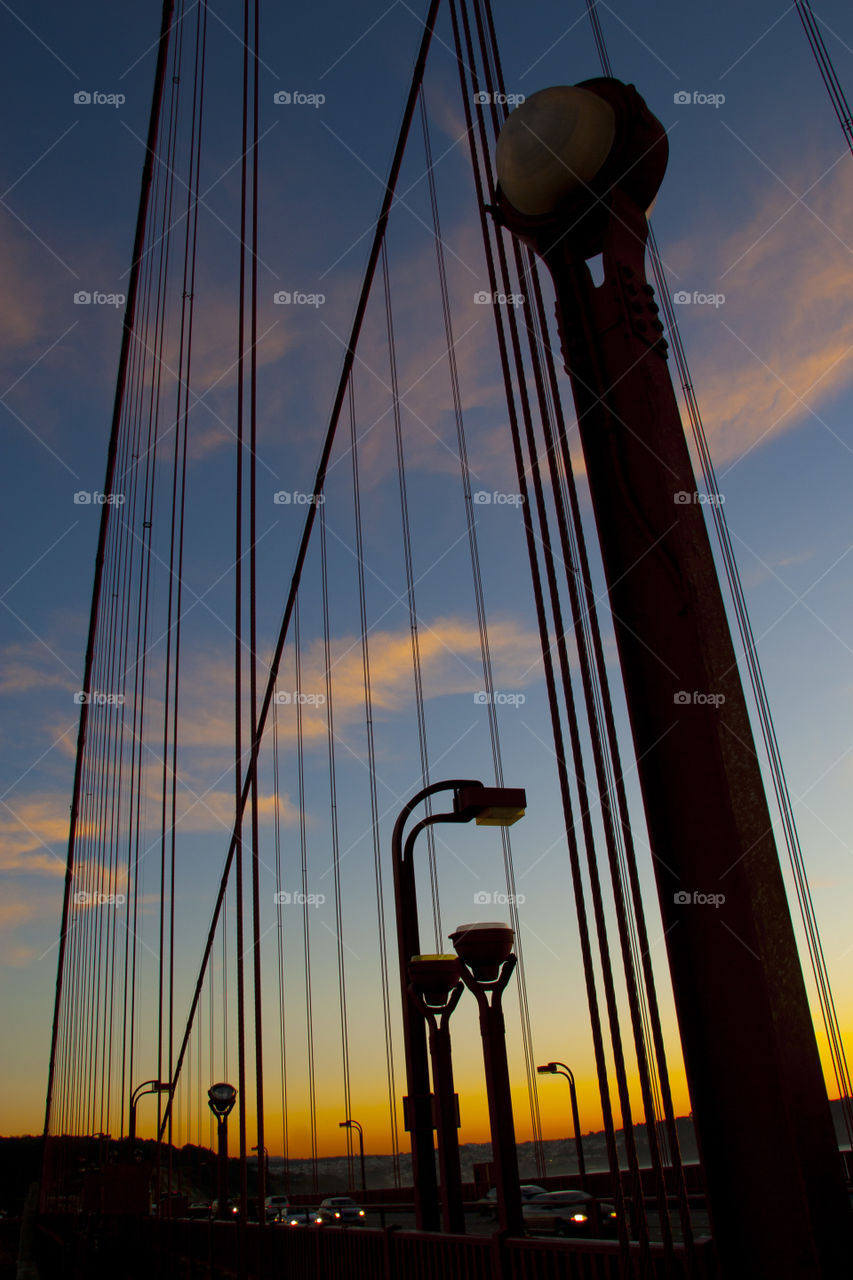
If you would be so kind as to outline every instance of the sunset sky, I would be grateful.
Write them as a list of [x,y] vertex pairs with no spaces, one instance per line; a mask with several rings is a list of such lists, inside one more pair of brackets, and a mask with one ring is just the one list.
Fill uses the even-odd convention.
[[[792,5],[642,6],[598,3],[615,75],[636,85],[669,132],[670,164],[652,216],[676,306],[735,547],[794,805],[842,1029],[853,1034],[850,915],[853,898],[853,512],[853,162]],[[42,1126],[73,766],[99,507],[74,498],[102,488],[121,329],[121,304],[74,302],[80,291],[108,299],[126,293],[161,5],[17,3],[0,5],[6,67],[0,90],[6,133],[0,169],[0,373],[4,429],[0,844],[0,994],[3,1028],[0,1132],[38,1132]],[[258,622],[263,657],[274,643],[306,507],[273,496],[310,492],[426,9],[407,0],[353,5],[321,0],[309,6],[261,5]],[[536,1061],[565,1060],[577,1073],[584,1130],[602,1125],[538,640],[491,309],[474,301],[487,284],[447,11],[442,11],[425,82],[473,488],[506,499],[478,505],[477,522],[496,688],[508,695],[499,713],[506,784],[528,788],[528,816],[511,832]],[[233,493],[239,171],[240,6],[212,0],[190,427],[177,875],[176,1026],[181,1031],[228,843],[233,801]],[[415,122],[388,237],[431,772],[493,781],[480,660],[419,121]],[[326,508],[352,1107],[372,1152],[389,1150],[373,853],[365,773],[361,653],[347,419],[330,469]],[[396,812],[420,785],[381,276],[368,312],[355,378],[360,456],[386,919],[393,920],[388,842]],[[309,705],[304,714],[309,891],[322,897],[310,917],[320,1155],[343,1150],[339,1014],[325,713]],[[302,909],[274,903],[272,756],[261,762],[267,1112],[269,1152],[281,1153],[276,923],[284,909],[290,1154],[307,1153]],[[583,3],[497,4],[495,16],[509,91],[520,94],[601,74]],[[506,909],[478,898],[504,891],[499,835],[466,826],[438,840],[442,938],[433,937],[426,876],[419,881],[423,949],[448,950],[447,933],[464,920],[502,918]],[[488,1138],[477,1021],[467,995],[452,1023],[463,1142]],[[179,1124],[184,1139],[209,1141],[201,1088],[235,1070],[234,1041],[202,1024]],[[280,706],[282,887],[301,889],[294,719]],[[641,867],[679,1114],[689,1111],[648,849],[637,825]],[[302,690],[326,689],[317,539],[313,540],[301,602]],[[151,858],[139,880],[142,946],[140,1044],[151,1044],[159,871]],[[813,4],[842,84],[853,88],[853,16],[841,0]],[[531,1137],[516,1003],[506,995],[519,1139]],[[546,1077],[539,1088],[545,1137],[564,1137],[568,1120],[564,1088]],[[393,934],[388,934],[398,1091],[404,1092]],[[165,645],[151,646],[152,724],[162,700]],[[142,791],[155,829],[159,776],[153,760]],[[152,616],[162,619],[167,579],[153,579]],[[293,647],[287,648],[279,690],[295,688]],[[619,676],[611,627],[603,616],[611,678]],[[277,304],[279,293],[313,295],[316,304]],[[137,1079],[157,1074],[142,1052]],[[154,1108],[140,1115],[140,1133],[150,1133]]]

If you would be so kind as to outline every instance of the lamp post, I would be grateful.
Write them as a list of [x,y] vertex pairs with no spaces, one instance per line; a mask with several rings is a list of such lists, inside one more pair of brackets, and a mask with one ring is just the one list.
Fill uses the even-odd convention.
[[537,1066],[537,1073],[542,1074],[558,1074],[563,1076],[568,1080],[570,1093],[574,1138],[579,1174],[583,1190],[587,1190],[586,1172],[582,1140],[580,1128],[579,1112],[575,1082],[573,1073],[565,1064],[557,1062],[551,1062],[544,1065]]
[[[439,1206],[433,1137],[432,1103],[424,1021],[411,1017],[412,1003],[409,994],[408,963],[420,950],[413,854],[415,840],[422,830],[433,824],[467,822],[474,818],[479,825],[510,825],[523,815],[526,799],[523,789],[487,788],[477,780],[458,779],[435,783],[421,790],[402,809],[396,821],[392,836],[392,857],[405,1056],[408,1094],[404,1102],[406,1128],[411,1132],[412,1168],[417,1227],[421,1230],[439,1230]],[[428,816],[416,824],[403,845],[403,834],[408,817],[425,798],[443,791],[454,791],[453,811]]]
[[[654,290],[645,278],[646,213],[661,184],[667,161],[667,133],[632,86],[602,78],[534,93],[509,116],[498,139],[496,219],[542,258],[553,277],[562,347],[574,398],[621,666],[650,841],[685,1064],[722,1272],[731,1280],[762,1274],[801,1279],[842,1275],[853,1255],[853,1224],[759,763],[708,534],[668,367]],[[601,254],[604,282],[596,288],[587,261]]]
[[216,1117],[218,1129],[218,1181],[217,1218],[224,1219],[227,1215],[228,1185],[228,1149],[227,1120],[236,1102],[237,1092],[233,1086],[224,1081],[211,1086],[208,1090],[208,1106]]
[[439,1164],[442,1195],[442,1219],[444,1230],[450,1233],[464,1234],[465,1226],[458,1138],[459,1115],[453,1075],[449,1020],[464,990],[458,958],[453,954],[413,956],[409,966],[410,996],[427,1021],[435,1100],[435,1118],[438,1140]]
[[500,1229],[514,1236],[524,1235],[524,1226],[505,1036],[505,1026],[501,1003],[502,994],[516,966],[516,958],[512,951],[514,934],[511,926],[501,923],[477,923],[459,926],[450,936],[460,960],[460,976],[477,1000],[479,1009],[498,1207]]
[[356,1129],[358,1134],[360,1158],[361,1178],[362,1192],[366,1192],[366,1181],[363,1130],[362,1125],[354,1119],[349,1118],[339,1123],[339,1127],[346,1127],[350,1129]]
[[130,1099],[129,1112],[128,1141],[131,1149],[136,1139],[136,1109],[139,1099],[146,1094],[170,1092],[171,1088],[170,1083],[152,1079],[143,1082],[132,1091]]
[[258,1205],[259,1222],[266,1223],[265,1198],[269,1193],[269,1185],[270,1181],[269,1170],[269,1154],[266,1146],[259,1147],[254,1145],[251,1150],[258,1153],[258,1159],[260,1164],[261,1153],[263,1154],[264,1164],[264,1171],[263,1188],[265,1193],[265,1197],[258,1197],[259,1202]]

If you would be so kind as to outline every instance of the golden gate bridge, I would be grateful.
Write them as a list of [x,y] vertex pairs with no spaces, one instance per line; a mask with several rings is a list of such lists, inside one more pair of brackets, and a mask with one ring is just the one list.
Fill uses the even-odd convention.
[[[80,711],[46,1113],[41,1215],[61,1237],[79,1192],[80,1140],[95,1133],[112,1159],[91,1177],[90,1201],[113,1226],[81,1266],[155,1267],[165,1274],[372,1274],[552,1276],[841,1276],[852,1251],[850,1209],[730,625],[737,632],[796,889],[844,1123],[853,1146],[850,1077],[788,790],[726,520],[662,258],[646,217],[666,170],[667,135],[635,88],[614,77],[596,3],[587,4],[602,74],[517,101],[504,80],[497,32],[488,0],[430,3],[349,332],[310,490],[297,491],[267,463],[269,349],[261,282],[263,22],[258,0],[241,6],[239,227],[223,379],[231,397],[214,414],[234,456],[228,490],[206,491],[196,408],[211,396],[197,372],[211,244],[200,225],[211,122],[209,6],[164,3],[107,463]],[[575,1188],[591,1185],[612,1204],[613,1238],[558,1242],[525,1238],[515,1133],[524,1118],[539,1182],[547,1178],[537,1078],[563,1064],[537,1065],[526,948],[540,926],[526,911],[513,826],[535,794],[549,793],[550,845],[565,857],[566,889],[558,906],[573,952],[561,980],[582,990],[608,1166],[591,1178],[579,1142]],[[444,233],[426,75],[438,29],[454,61],[486,289],[500,411],[501,453],[513,462],[515,494],[482,494],[471,458],[472,411],[462,349],[458,255]],[[369,1080],[373,1143],[390,1151],[395,1197],[412,1200],[416,1230],[283,1231],[266,1223],[270,1149],[309,1152],[315,1194],[332,1092],[355,1186],[352,1135]],[[466,1235],[454,1071],[475,1043],[468,987],[479,1005],[499,1235]],[[184,1222],[167,1205],[181,1187],[180,1146],[220,1146],[222,1179],[231,1109],[241,1178],[233,1222]],[[522,636],[488,605],[480,506],[503,498],[515,514],[513,554],[526,557],[532,632]],[[530,779],[502,730],[504,650],[520,647],[545,680],[542,723],[553,776]],[[484,896],[508,915],[449,928],[446,860],[459,837],[469,857],[500,857],[503,887]],[[415,156],[434,264],[413,325],[409,281],[392,239],[404,171]],[[796,7],[848,145],[851,114],[809,4]],[[699,1168],[682,1160],[673,1077],[683,1069],[668,1013],[674,1009],[700,1156]],[[289,576],[267,526],[272,481],[275,504],[300,524]],[[137,1106],[157,1106],[153,1166],[137,1161]],[[435,449],[432,510],[424,512],[411,468],[426,446]],[[438,696],[473,692],[479,720],[461,729]],[[205,609],[230,636],[230,657],[215,656],[196,620]],[[322,306],[318,290],[277,290],[273,306]],[[679,387],[703,483],[695,480],[672,381]],[[472,821],[498,827],[491,854],[473,853],[488,837],[460,833]],[[429,575],[452,551],[457,570],[436,589]],[[669,969],[654,961],[651,937],[662,925]],[[205,592],[189,567],[194,558],[217,572]],[[307,430],[284,403],[278,430]],[[203,768],[198,751],[213,740],[220,749]],[[403,1185],[407,1133],[413,1185]],[[203,851],[192,814],[206,814]],[[711,1228],[695,1229],[698,1202]]]

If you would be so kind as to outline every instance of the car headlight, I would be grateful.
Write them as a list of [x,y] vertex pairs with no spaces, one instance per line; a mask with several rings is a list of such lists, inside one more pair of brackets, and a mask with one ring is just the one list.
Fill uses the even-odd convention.
[[359,1216],[364,1217],[366,1212],[362,1209],[361,1209],[357,1212],[359,1212]]
[[339,1211],[335,1211],[334,1214],[335,1218],[340,1218],[340,1216],[341,1216]]
[[578,1224],[587,1222],[588,1218],[586,1214],[581,1213],[573,1214],[571,1220]]

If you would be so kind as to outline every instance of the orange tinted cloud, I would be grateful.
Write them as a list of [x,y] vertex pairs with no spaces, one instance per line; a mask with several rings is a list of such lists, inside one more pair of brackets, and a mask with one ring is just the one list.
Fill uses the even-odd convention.
[[[679,288],[726,297],[722,306],[692,303],[677,308],[702,414],[717,464],[733,460],[784,431],[815,421],[829,399],[850,383],[853,372],[853,237],[850,233],[849,210],[853,196],[853,173],[844,161],[829,172],[799,204],[788,189],[776,183],[765,190],[752,216],[720,238],[713,229],[695,230],[690,240],[663,250],[664,258],[679,270]],[[806,191],[818,174],[785,177],[796,193]]]

